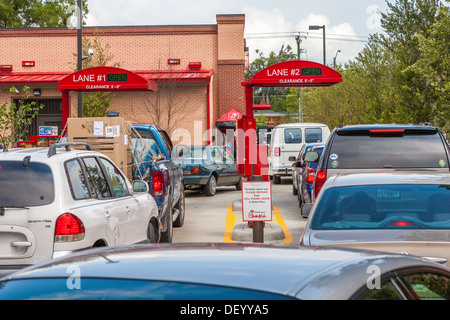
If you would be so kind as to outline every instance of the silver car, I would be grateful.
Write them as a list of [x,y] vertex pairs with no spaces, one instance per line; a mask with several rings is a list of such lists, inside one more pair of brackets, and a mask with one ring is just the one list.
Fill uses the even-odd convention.
[[408,254],[425,257],[447,265],[450,258],[450,174],[446,173],[403,172],[394,173],[377,173],[338,175],[334,175],[327,180],[314,205],[303,205],[302,210],[302,215],[309,215],[303,234],[300,239],[300,244],[308,246],[330,246],[365,249]]
[[[439,299],[450,300],[450,268],[417,257],[353,250],[275,246],[259,244],[227,243],[215,244],[199,243],[194,244],[168,244],[94,249],[34,266],[0,280],[0,299],[122,299],[185,300],[241,300],[320,299]],[[265,301],[262,305],[254,302],[250,315],[276,314],[272,304]],[[166,316],[184,314],[198,309],[165,308]],[[218,308],[210,311],[217,316],[229,314],[223,304]]]

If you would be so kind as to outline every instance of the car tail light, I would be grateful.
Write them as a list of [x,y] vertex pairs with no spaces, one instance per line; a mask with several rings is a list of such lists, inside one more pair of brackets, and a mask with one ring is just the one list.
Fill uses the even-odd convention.
[[153,170],[152,173],[152,184],[153,196],[157,197],[164,196],[164,188],[165,190],[164,181],[164,175],[161,171]]
[[370,130],[369,131],[371,136],[403,136],[405,129],[372,129]]
[[314,182],[315,178],[315,171],[312,167],[308,173],[307,179],[307,183],[311,184],[312,183]]
[[56,222],[55,233],[55,242],[65,242],[78,241],[84,239],[85,233],[85,229],[84,225],[80,219],[76,216],[70,213],[65,213],[58,217]]
[[394,221],[396,222],[392,222],[391,221],[390,226],[397,227],[404,227],[413,226],[414,224],[413,222],[409,221]]
[[280,147],[276,147],[274,150],[274,155],[278,157],[280,156]]
[[317,197],[321,189],[327,178],[326,179],[327,174],[326,173],[326,169],[319,169],[317,172],[316,176],[314,189],[315,195],[315,197]]
[[191,174],[199,175],[200,173],[200,168],[198,167],[192,167],[191,170]]

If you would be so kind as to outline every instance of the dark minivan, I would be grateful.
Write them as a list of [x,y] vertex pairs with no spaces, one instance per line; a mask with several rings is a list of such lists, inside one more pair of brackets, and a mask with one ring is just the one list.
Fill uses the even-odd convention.
[[450,150],[442,133],[439,128],[422,125],[406,125],[392,124],[386,125],[379,124],[375,125],[353,125],[334,129],[327,142],[321,158],[312,151],[309,157],[319,162],[312,193],[313,201],[327,178],[335,174],[344,173],[402,171],[426,171],[449,172]]

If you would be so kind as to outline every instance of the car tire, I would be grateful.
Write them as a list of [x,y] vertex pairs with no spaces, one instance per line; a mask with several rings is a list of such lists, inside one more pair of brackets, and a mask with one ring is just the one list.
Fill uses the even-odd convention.
[[239,182],[235,185],[236,189],[240,191],[241,189],[242,191],[242,177],[240,177]]
[[273,183],[276,184],[281,184],[281,177],[276,175],[274,175],[273,178]]
[[298,201],[299,207],[301,207],[303,203],[302,194],[301,196],[301,192],[302,191],[298,190],[298,195],[297,193],[298,197]]
[[207,183],[203,188],[203,190],[206,196],[214,196],[216,193],[217,183],[216,179],[214,175],[211,175]]
[[179,201],[175,207],[179,212],[177,219],[174,221],[173,226],[176,227],[182,227],[184,223],[185,217],[185,201],[184,186],[181,187],[181,188]]
[[173,234],[173,212],[172,203],[169,197],[168,210],[166,213],[163,218],[163,225],[167,227],[165,231],[161,233],[161,242],[167,243],[171,243],[172,242]]
[[159,237],[158,229],[157,225],[155,225],[154,221],[150,221],[148,228],[147,235],[148,233],[148,239],[150,243],[158,243],[159,241],[160,235]]

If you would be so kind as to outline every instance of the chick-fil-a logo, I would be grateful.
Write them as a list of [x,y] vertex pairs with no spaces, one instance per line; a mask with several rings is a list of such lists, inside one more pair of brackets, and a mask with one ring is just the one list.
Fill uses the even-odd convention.
[[253,210],[250,210],[248,214],[248,217],[251,219],[259,219],[266,218],[266,214],[260,214],[262,213],[258,214],[254,212],[256,211]]

